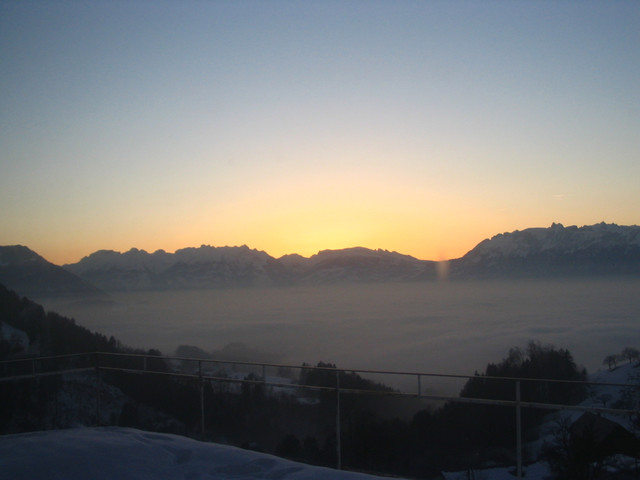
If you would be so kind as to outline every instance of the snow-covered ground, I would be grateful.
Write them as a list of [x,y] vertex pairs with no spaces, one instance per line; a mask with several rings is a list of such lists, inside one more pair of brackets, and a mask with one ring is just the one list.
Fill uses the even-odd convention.
[[28,351],[29,347],[29,339],[27,334],[22,330],[17,329],[4,322],[0,322],[0,339],[4,340],[10,343],[14,348],[23,350],[24,351]]
[[[83,428],[46,431],[12,435],[0,436],[0,480],[134,480],[256,480],[260,479],[287,480],[373,480],[382,477],[307,465],[264,454],[229,446],[202,442],[176,435],[154,433],[128,428],[113,427]],[[488,480],[512,480],[516,477],[507,468],[496,468],[474,472],[474,478]],[[542,480],[549,472],[544,464],[536,464],[525,468],[526,480]],[[442,473],[446,480],[460,480],[468,478],[468,472]]]
[[201,442],[177,435],[161,434],[126,428],[106,427],[102,428],[79,428],[0,436],[0,480],[179,480],[250,480],[257,479],[306,480],[363,480],[379,478],[374,476],[307,465],[264,454],[224,445]]

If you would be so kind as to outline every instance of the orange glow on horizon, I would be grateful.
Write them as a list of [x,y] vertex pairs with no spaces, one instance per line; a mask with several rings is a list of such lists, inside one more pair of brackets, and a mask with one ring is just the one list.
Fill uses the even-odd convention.
[[[208,207],[193,208],[189,203],[174,207],[172,211],[160,210],[146,215],[131,208],[120,217],[112,217],[109,222],[102,221],[92,234],[77,238],[75,243],[37,241],[28,246],[55,264],[75,263],[101,248],[123,252],[136,248],[152,252],[161,249],[171,253],[178,249],[206,244],[214,247],[247,245],[251,248],[264,251],[275,258],[294,253],[309,257],[323,250],[356,247],[394,251],[423,260],[448,260],[461,257],[481,241],[504,230],[500,216],[490,219],[479,211],[483,206],[449,192],[438,191],[437,186],[419,188],[411,180],[377,172],[343,171],[339,177],[319,172],[314,175],[268,182],[269,188],[248,185],[236,192],[231,201],[221,204],[212,198]],[[467,220],[462,223],[455,220],[465,216]]]
[[57,265],[73,264],[79,262],[82,258],[102,249],[117,251],[123,253],[134,247],[152,253],[158,250],[163,250],[172,253],[179,249],[204,245],[210,245],[215,247],[247,245],[249,248],[263,251],[276,259],[288,254],[297,254],[308,258],[323,250],[336,250],[355,247],[386,250],[412,256],[420,260],[431,260],[436,261],[449,260],[461,257],[483,239],[469,242],[470,248],[461,241],[458,249],[449,248],[450,255],[443,254],[443,250],[437,247],[429,248],[422,245],[416,245],[414,249],[409,245],[394,245],[389,242],[373,243],[340,241],[340,236],[334,236],[331,241],[315,241],[311,238],[301,242],[296,246],[291,242],[286,245],[279,245],[274,243],[254,241],[223,242],[217,243],[195,239],[179,245],[159,245],[157,241],[146,243],[134,243],[124,246],[107,246],[103,244],[93,246],[89,245],[63,249],[56,248],[52,249],[43,245],[39,249],[37,245],[24,245],[30,248],[50,262]]

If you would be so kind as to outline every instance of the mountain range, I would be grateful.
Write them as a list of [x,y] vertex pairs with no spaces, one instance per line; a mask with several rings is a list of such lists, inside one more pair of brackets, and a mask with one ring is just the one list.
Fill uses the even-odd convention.
[[340,282],[400,281],[417,279],[426,272],[433,277],[436,262],[422,261],[412,257],[382,250],[372,250],[358,247],[339,250],[325,250],[308,258],[296,254],[286,255],[277,259],[262,251],[251,249],[247,246],[233,247],[213,247],[204,245],[198,248],[187,248],[179,250],[172,254],[161,250],[151,253],[135,249],[122,253],[111,251],[98,251],[84,258],[79,263],[63,266],[68,271],[106,291],[131,290],[202,288],[304,284],[320,284]]
[[640,227],[600,223],[595,225],[579,227],[554,224],[547,228],[533,228],[500,234],[483,241],[461,258],[443,262],[422,260],[395,252],[357,247],[338,250],[324,250],[308,258],[295,254],[275,258],[264,252],[246,247],[215,247],[204,245],[197,248],[183,248],[171,254],[161,250],[151,253],[135,248],[123,253],[110,250],[100,250],[73,264],[55,266],[25,246],[0,246],[0,282],[22,294],[38,297],[65,294],[75,294],[100,296],[102,292],[215,288],[224,287],[294,285],[367,282],[433,281],[439,279],[516,278],[536,278],[570,276],[620,275],[640,276]]

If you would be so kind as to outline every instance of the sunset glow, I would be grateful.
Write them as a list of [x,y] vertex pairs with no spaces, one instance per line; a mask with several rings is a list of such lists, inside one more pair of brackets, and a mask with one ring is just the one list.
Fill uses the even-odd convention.
[[484,239],[498,233],[559,222],[578,226],[601,222],[639,224],[640,132],[640,5],[636,2],[478,2],[456,1],[412,2],[70,2],[4,2],[0,5],[1,115],[0,245],[24,244],[56,264],[72,263],[99,249],[170,250],[199,245],[247,245],[277,257],[291,252],[309,256],[320,250],[358,246],[391,250],[429,260],[458,258]]

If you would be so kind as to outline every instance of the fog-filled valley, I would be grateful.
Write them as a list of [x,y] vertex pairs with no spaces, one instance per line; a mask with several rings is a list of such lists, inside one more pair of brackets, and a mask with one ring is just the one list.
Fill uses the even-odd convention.
[[164,355],[171,355],[179,345],[194,345],[223,359],[293,364],[332,362],[342,368],[395,370],[415,372],[471,374],[505,355],[511,347],[524,345],[532,340],[569,349],[578,363],[593,372],[601,367],[604,356],[638,342],[638,322],[640,318],[640,280],[617,278],[607,280],[491,281],[367,284],[300,287],[241,288],[172,292],[113,293],[113,302],[86,304],[59,299],[44,302],[45,308],[75,318],[77,323],[136,347],[159,349]]

